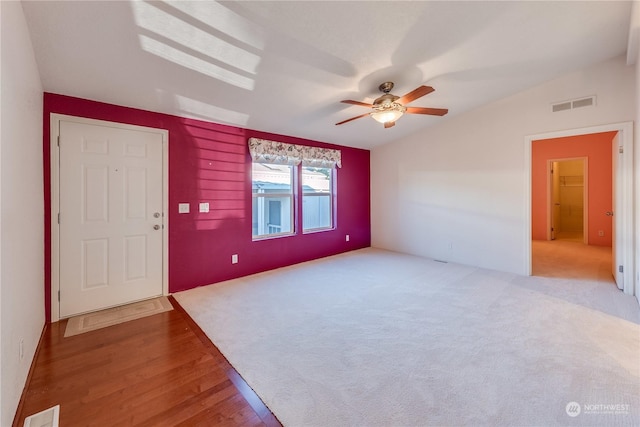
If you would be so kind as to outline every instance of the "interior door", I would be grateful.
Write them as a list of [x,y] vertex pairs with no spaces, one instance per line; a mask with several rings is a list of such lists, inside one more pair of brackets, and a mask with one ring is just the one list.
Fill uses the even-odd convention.
[[612,273],[615,281],[619,289],[624,289],[624,276],[620,269],[622,265],[622,247],[623,237],[621,234],[622,229],[617,222],[616,212],[622,212],[621,203],[622,200],[620,184],[622,181],[620,171],[620,153],[619,149],[620,145],[619,136],[617,132],[612,141],[612,206],[613,210],[604,213],[611,218],[612,224]]
[[60,318],[162,295],[163,252],[162,134],[102,125],[60,121],[59,146],[60,266]]

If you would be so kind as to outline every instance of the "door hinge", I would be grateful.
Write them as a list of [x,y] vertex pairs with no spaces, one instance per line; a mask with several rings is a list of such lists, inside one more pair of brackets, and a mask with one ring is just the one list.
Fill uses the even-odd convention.
[[60,290],[58,290],[57,294],[58,298],[58,303],[60,300]]
[[618,269],[619,273],[623,273],[624,272],[623,265],[619,265]]
[[58,213],[57,216],[57,221],[59,225],[60,223],[60,213]]
[[60,137],[58,134],[57,139],[57,146],[60,147]]
[[620,146],[619,149],[619,154],[623,154],[624,152],[624,150],[622,146]]

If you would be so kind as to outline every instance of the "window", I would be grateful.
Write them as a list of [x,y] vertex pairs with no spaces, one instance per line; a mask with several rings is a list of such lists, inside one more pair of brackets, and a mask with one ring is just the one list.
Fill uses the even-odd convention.
[[303,226],[304,232],[333,228],[333,223],[332,219],[333,213],[332,205],[333,193],[333,184],[332,180],[333,172],[332,168],[302,167],[302,182],[303,206],[302,210]]
[[[305,146],[255,138],[248,138],[249,152],[252,159],[252,232],[254,240],[293,234],[299,229],[299,225],[294,224],[294,218],[302,218],[302,232],[308,232],[333,229],[335,225],[334,214],[334,181],[336,174],[334,169],[342,167],[340,150]],[[296,195],[302,195],[302,212],[294,211],[300,202]]]
[[253,163],[252,170],[252,234],[254,239],[292,234],[294,230],[293,223],[293,166],[262,163]]

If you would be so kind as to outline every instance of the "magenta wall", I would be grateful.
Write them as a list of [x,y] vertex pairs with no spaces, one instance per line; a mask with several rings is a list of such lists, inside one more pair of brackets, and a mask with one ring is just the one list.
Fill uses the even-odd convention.
[[[45,239],[45,302],[47,319],[51,319],[50,295],[51,291],[50,164],[50,112],[169,130],[169,291],[175,292],[356,249],[370,246],[371,231],[370,220],[370,155],[369,151],[217,124],[49,93],[44,93],[44,119]],[[306,234],[301,233],[301,221],[297,221],[297,234],[293,236],[253,242],[251,232],[251,159],[248,153],[247,142],[249,136],[305,145],[341,149],[343,167],[337,171],[337,214],[335,230]],[[178,214],[178,203],[191,203],[191,214]],[[199,202],[210,202],[210,213],[196,213]],[[239,264],[231,265],[231,255],[238,253]],[[350,242],[345,241],[345,234],[350,234]],[[299,203],[297,212],[301,212],[301,199]]]
[[[617,132],[605,132],[601,133],[533,141],[532,146],[532,239],[537,240],[546,240],[547,216],[549,209],[547,197],[548,182],[547,173],[547,161],[550,160],[578,157],[588,157],[588,241],[589,245],[606,246],[612,246],[612,219],[603,213],[612,210],[612,141]],[[604,236],[597,235],[599,230],[604,230]]]

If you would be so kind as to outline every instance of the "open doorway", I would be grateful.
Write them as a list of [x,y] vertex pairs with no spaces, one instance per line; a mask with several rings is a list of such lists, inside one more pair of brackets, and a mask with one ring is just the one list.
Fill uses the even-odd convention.
[[[570,159],[558,159],[548,160],[549,181],[550,183],[548,205],[549,209],[549,240],[565,240],[589,244],[587,239],[588,233],[587,223],[588,213],[588,157]],[[599,235],[603,236],[604,231],[599,229]]]
[[[612,174],[616,176],[612,180],[615,184],[615,197],[613,209],[609,213],[615,226],[615,240],[611,246],[616,249],[612,255],[612,270],[616,276],[616,284],[628,295],[640,295],[640,280],[636,281],[636,256],[633,237],[634,207],[634,195],[633,188],[634,168],[633,121],[617,123],[528,135],[524,137],[525,147],[525,168],[528,172],[525,179],[525,196],[524,259],[525,263],[524,270],[527,274],[532,274],[532,238],[539,240],[534,237],[533,215],[537,205],[534,200],[533,183],[535,171],[533,167],[533,147],[534,141],[572,136],[609,132],[615,132],[616,138],[611,142],[612,160]],[[592,217],[589,223],[592,228]],[[591,188],[595,187],[592,180]]]
[[612,250],[613,232],[613,218],[606,213],[613,211],[613,173],[612,144],[617,131],[537,140],[532,141],[532,275],[569,278],[614,282]]

